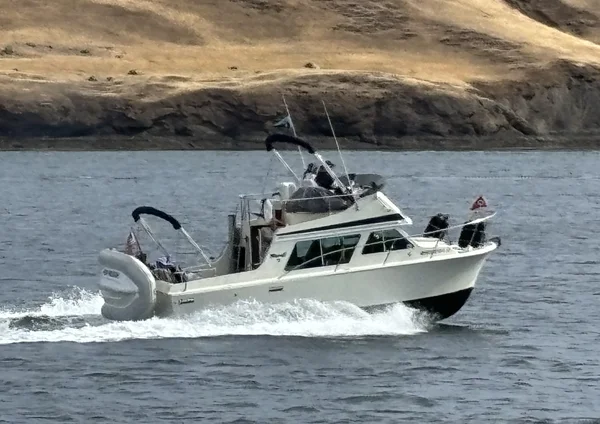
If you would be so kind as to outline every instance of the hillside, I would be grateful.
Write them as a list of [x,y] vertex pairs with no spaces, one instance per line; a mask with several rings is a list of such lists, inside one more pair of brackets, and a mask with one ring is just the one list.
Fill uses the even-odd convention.
[[0,0],[0,134],[12,137],[110,135],[181,135],[196,140],[215,140],[224,137],[234,140],[264,137],[273,121],[284,113],[280,95],[284,92],[301,135],[328,135],[321,99],[326,102],[338,135],[370,143],[380,143],[387,138],[426,135],[452,136],[505,134],[528,135],[599,130],[600,123],[600,3],[596,0],[257,0],[52,0]]

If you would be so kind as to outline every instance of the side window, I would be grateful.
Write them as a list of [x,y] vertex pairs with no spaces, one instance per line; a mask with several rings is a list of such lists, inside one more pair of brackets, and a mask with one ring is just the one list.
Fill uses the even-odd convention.
[[364,247],[362,253],[367,254],[378,253],[406,249],[412,247],[412,244],[405,239],[398,231],[394,229],[377,231],[370,234]]
[[401,250],[413,247],[411,243],[401,234],[394,229],[383,231],[384,244],[387,251]]
[[295,245],[289,260],[285,267],[287,271],[348,263],[351,258],[357,244],[360,239],[360,234],[355,235],[339,236],[299,242]]
[[360,234],[356,235],[351,235],[322,239],[321,243],[323,251],[323,255],[325,266],[349,263],[360,238]]
[[310,240],[306,241],[301,241],[296,244],[285,268],[286,270],[310,268],[323,266],[319,240]]

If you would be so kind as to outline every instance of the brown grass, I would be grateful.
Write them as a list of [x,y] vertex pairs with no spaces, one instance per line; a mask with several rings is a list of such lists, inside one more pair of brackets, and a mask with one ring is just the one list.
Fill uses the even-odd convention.
[[[0,52],[0,83],[36,81],[75,82],[111,95],[134,92],[138,84],[152,83],[170,92],[205,86],[250,86],[309,73],[360,71],[379,71],[415,82],[446,82],[459,86],[475,81],[522,77],[523,71],[559,59],[600,65],[599,31],[595,20],[600,14],[597,0],[547,0],[537,2],[493,0],[208,0],[201,1],[129,0],[0,0]],[[567,15],[577,22],[577,31],[567,22],[557,22],[553,17]],[[318,64],[321,69],[313,70],[302,67],[309,61]],[[126,75],[130,69],[136,69],[139,75]],[[99,81],[87,82],[91,74]]]

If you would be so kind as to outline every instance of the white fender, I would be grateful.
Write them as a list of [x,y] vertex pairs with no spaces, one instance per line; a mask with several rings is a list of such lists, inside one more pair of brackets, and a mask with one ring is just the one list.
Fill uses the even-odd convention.
[[99,285],[105,303],[102,307],[101,312],[104,317],[111,320],[126,321],[144,320],[153,316],[156,303],[156,282],[150,270],[140,261],[135,257],[110,249],[105,249],[100,252],[98,260],[103,268],[101,274]]

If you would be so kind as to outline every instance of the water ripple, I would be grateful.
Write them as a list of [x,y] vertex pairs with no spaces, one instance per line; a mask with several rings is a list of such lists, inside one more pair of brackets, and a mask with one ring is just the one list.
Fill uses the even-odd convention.
[[[432,422],[577,423],[598,421],[600,329],[596,326],[599,318],[600,246],[595,235],[600,231],[600,175],[597,152],[385,152],[345,152],[350,172],[379,172],[388,180],[386,191],[415,222],[414,232],[421,232],[429,216],[442,211],[461,223],[474,196],[483,192],[499,214],[490,231],[502,236],[503,246],[488,260],[467,307],[449,321],[432,326],[416,323],[404,307],[370,317],[351,305],[304,302],[275,306],[252,303],[206,311],[186,318],[129,323],[106,322],[99,314],[102,302],[96,286],[98,250],[125,242],[132,209],[144,203],[173,212],[195,238],[217,252],[226,236],[225,216],[234,209],[239,192],[256,192],[255,182],[262,184],[270,158],[263,152],[120,152],[67,153],[7,152],[0,154],[2,208],[10,218],[1,223],[0,361],[5,384],[1,386],[0,422],[86,422],[361,423]],[[156,228],[159,237],[179,248],[170,228]],[[272,168],[267,185],[285,176],[285,170]],[[300,169],[298,154],[284,152],[294,169]]]

